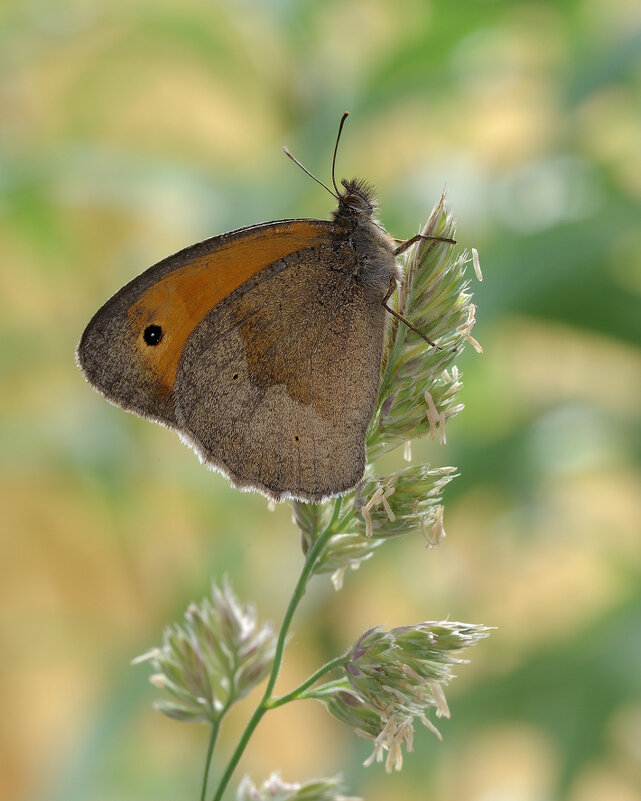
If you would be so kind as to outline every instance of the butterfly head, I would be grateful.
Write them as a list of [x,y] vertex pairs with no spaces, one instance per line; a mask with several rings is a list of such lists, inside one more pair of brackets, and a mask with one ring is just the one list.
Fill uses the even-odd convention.
[[354,179],[350,181],[343,179],[340,184],[345,188],[345,192],[339,194],[339,208],[344,208],[356,213],[368,216],[372,216],[377,207],[373,187],[362,180]]
[[350,181],[342,180],[341,184],[345,191],[338,193],[338,206],[333,214],[334,220],[338,223],[350,221],[363,221],[371,219],[377,208],[373,188],[363,181],[355,179]]

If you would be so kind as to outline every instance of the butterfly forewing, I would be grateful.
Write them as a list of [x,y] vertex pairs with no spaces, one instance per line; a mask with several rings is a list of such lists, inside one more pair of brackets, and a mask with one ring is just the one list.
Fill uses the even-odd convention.
[[326,235],[332,223],[319,220],[286,220],[257,225],[212,238],[183,250],[151,267],[120,290],[96,313],[86,328],[77,350],[78,361],[88,381],[111,401],[127,410],[171,426],[176,426],[172,391],[178,365],[185,343],[197,325],[213,307],[242,284],[260,274],[263,269],[290,253],[311,247]]

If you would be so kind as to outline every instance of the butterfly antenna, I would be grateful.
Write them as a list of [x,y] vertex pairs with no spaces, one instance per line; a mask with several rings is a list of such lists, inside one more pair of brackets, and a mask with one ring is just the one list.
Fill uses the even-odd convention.
[[339,123],[339,127],[334,150],[332,162],[332,172],[331,170],[333,186],[336,192],[336,196],[340,195],[335,179],[335,167],[339,143],[344,124],[346,119],[349,115],[349,111],[345,111]]
[[309,176],[315,181],[322,186],[334,197],[338,200],[338,195],[333,192],[328,186],[315,176],[297,159],[293,155],[285,145],[283,148],[284,153],[298,166]]

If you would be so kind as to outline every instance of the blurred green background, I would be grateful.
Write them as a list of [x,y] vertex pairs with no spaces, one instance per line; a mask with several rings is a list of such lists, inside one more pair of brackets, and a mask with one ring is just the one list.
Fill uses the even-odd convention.
[[[499,627],[474,651],[448,694],[454,718],[442,724],[443,744],[422,730],[401,774],[386,776],[380,766],[360,767],[370,748],[309,701],[278,710],[264,719],[235,779],[248,771],[257,783],[277,768],[288,782],[342,771],[352,792],[372,801],[432,798],[442,801],[632,801],[641,797],[641,489],[640,477],[641,7],[637,0],[544,2],[331,0],[315,1],[5,0],[0,9],[1,504],[0,615],[2,642],[0,797],[45,801],[197,798],[208,731],[170,721],[152,710],[146,666],[130,667],[128,660],[160,641],[162,628],[227,571],[240,597],[255,601],[262,618],[279,620],[302,560],[287,504],[268,514],[264,498],[231,490],[223,478],[205,470],[174,434],[111,407],[85,384],[73,361],[74,347],[88,319],[107,297],[142,269],[196,240],[243,225],[284,217],[329,216],[332,199],[282,156],[284,143],[312,170],[327,180],[336,127],[344,108],[351,111],[339,155],[338,175],[364,177],[378,186],[383,224],[397,237],[409,237],[426,217],[446,183],[461,246],[479,248],[486,281],[474,285],[482,357],[470,350],[461,357],[466,411],[448,426],[448,445],[415,444],[414,458],[458,466],[462,475],[446,491],[446,541],[431,552],[416,538],[388,544],[335,594],[328,581],[317,580],[300,611],[279,687],[285,691],[370,626],[447,617]],[[231,716],[220,746],[228,750],[246,719],[252,698]]]

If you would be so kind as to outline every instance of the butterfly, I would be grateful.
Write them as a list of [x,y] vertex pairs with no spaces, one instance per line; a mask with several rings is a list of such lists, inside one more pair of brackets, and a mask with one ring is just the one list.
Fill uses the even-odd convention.
[[159,262],[125,285],[96,312],[84,331],[77,349],[77,361],[87,381],[110,401],[128,411],[174,429],[207,465],[220,471],[239,489],[254,489],[275,500],[290,498],[315,502],[349,491],[362,479],[366,463],[365,436],[376,405],[388,312],[405,321],[387,302],[402,276],[396,257],[422,237],[418,235],[398,244],[375,219],[376,204],[373,189],[361,180],[342,180],[340,189],[334,177],[337,150],[347,111],[341,119],[332,162],[333,191],[310,173],[285,149],[286,154],[335,197],[338,203],[331,220],[293,219],[261,223],[209,238]]

